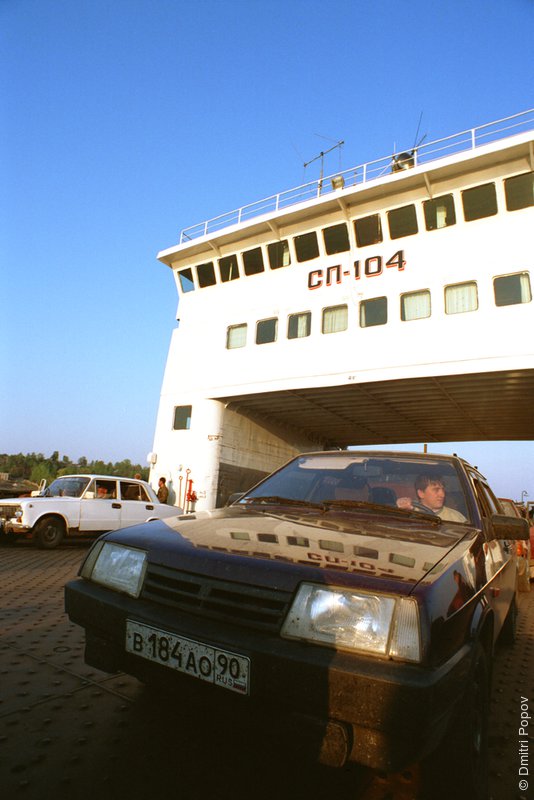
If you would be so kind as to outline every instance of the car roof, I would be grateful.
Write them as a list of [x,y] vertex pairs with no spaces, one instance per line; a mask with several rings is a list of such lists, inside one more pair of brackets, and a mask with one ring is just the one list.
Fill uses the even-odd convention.
[[73,474],[57,476],[54,480],[70,478],[82,478],[106,480],[117,480],[141,483],[146,483],[146,481],[139,479],[122,476],[97,474],[91,473],[92,474],[85,473],[87,474]]

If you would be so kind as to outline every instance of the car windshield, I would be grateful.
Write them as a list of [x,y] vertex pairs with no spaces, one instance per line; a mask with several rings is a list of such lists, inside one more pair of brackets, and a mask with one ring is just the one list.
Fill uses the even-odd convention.
[[449,522],[469,522],[469,513],[456,460],[438,459],[428,456],[390,455],[378,456],[334,452],[305,455],[298,457],[243,496],[238,504],[283,503],[298,505],[320,506],[327,510],[389,509],[396,512],[400,511],[431,514]]
[[63,477],[55,480],[44,490],[44,496],[51,497],[56,497],[67,496],[77,498],[81,497],[82,494],[89,482],[90,478],[80,477]]

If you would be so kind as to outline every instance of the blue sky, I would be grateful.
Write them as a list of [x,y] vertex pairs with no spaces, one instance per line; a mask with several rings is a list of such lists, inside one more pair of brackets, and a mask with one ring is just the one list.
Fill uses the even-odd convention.
[[[0,317],[0,452],[39,452],[143,462],[151,447],[163,371],[178,300],[170,271],[156,260],[157,252],[176,243],[180,229],[318,176],[319,161],[304,171],[303,164],[342,138],[346,145],[325,158],[325,172],[343,169],[412,145],[421,113],[421,133],[431,140],[533,107],[534,0],[450,0],[440,5],[392,0],[194,0],[0,0],[0,179],[0,227],[2,310]],[[534,496],[533,444],[454,446],[483,469],[501,494]]]

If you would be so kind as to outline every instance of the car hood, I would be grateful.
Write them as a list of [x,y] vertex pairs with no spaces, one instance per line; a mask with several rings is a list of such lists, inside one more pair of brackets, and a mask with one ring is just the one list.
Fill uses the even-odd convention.
[[0,506],[15,506],[27,504],[32,503],[39,503],[53,499],[68,499],[66,498],[45,498],[41,496],[21,496],[17,497],[4,498],[0,499]]
[[156,521],[107,534],[106,538],[148,550],[150,561],[184,571],[200,572],[225,579],[292,590],[302,579],[339,585],[375,587],[386,590],[409,592],[422,580],[433,581],[448,565],[450,552],[466,539],[469,543],[477,532],[472,526],[446,523],[427,517],[375,511],[327,511],[261,507],[257,506],[234,506],[224,509]]

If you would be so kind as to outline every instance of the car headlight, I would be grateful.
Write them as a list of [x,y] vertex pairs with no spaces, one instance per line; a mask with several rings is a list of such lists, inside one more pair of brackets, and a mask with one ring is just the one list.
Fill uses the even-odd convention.
[[90,553],[81,570],[82,577],[105,586],[135,597],[139,596],[143,582],[146,566],[147,555],[145,551],[110,542],[98,542]]
[[344,650],[364,652],[416,662],[421,660],[419,617],[417,602],[412,599],[381,595],[311,584],[301,584],[281,632],[282,637],[308,641]]

